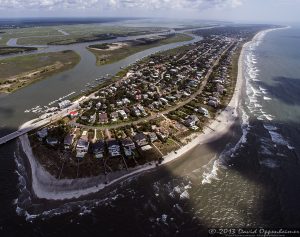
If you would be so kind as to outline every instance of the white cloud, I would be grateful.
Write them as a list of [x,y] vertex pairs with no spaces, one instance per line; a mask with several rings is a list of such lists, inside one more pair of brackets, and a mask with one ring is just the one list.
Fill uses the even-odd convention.
[[0,0],[0,9],[12,9],[10,8],[19,9],[51,9],[72,8],[76,9],[89,8],[101,8],[105,7],[114,9],[127,8],[160,9],[202,9],[218,7],[224,8],[225,7],[236,7],[242,4],[242,0]]

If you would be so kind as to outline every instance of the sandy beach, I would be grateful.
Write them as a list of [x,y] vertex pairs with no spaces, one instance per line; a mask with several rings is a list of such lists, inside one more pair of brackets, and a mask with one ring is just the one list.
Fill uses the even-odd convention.
[[[105,177],[104,175],[89,178],[75,179],[63,179],[59,180],[52,176],[42,167],[34,156],[27,136],[27,134],[20,137],[21,144],[30,164],[32,177],[32,190],[36,197],[51,200],[58,200],[78,198],[82,196],[98,192],[108,186],[113,184],[151,169],[155,169],[156,165],[154,164],[141,166],[125,171],[116,172]],[[247,47],[250,42],[244,44],[239,57],[238,66],[238,74],[235,91],[230,102],[226,108],[205,128],[203,132],[190,142],[176,151],[172,152],[164,157],[163,165],[179,158],[199,145],[210,143],[215,141],[227,134],[230,129],[239,120],[238,111],[241,94],[244,87],[243,73],[242,69],[243,65],[243,56]],[[253,39],[253,41],[258,40],[273,29],[259,32]],[[106,185],[106,181],[109,181]]]

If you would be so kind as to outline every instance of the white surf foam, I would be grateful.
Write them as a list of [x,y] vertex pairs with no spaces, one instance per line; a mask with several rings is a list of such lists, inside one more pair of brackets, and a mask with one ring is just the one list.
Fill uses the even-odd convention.
[[262,98],[267,101],[272,100],[272,98],[265,96]]
[[271,139],[275,144],[287,146],[289,145],[288,141],[285,139],[284,138],[280,133],[270,130],[268,131],[271,137]]
[[202,178],[202,184],[209,184],[214,180],[219,180],[218,175],[219,165],[219,161],[217,160],[215,160],[213,164],[212,170],[208,172],[204,172],[202,176],[203,180]]
[[268,168],[272,168],[272,169],[276,168],[280,167],[279,166],[278,162],[272,159],[265,159],[261,161],[260,160],[260,164]]

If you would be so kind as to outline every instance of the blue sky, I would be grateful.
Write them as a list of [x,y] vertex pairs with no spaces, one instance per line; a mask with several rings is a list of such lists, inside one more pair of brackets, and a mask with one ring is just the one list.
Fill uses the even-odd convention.
[[180,18],[191,18],[208,19],[255,22],[272,22],[276,23],[285,22],[299,22],[300,18],[299,14],[300,10],[300,0],[0,0],[0,17],[4,18],[7,17],[66,17],[74,16],[83,17],[102,17],[106,16],[119,17],[124,17],[128,16],[133,17],[157,17]]

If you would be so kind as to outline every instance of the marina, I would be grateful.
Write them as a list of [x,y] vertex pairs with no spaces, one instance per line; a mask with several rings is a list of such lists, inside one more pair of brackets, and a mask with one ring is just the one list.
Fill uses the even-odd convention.
[[45,106],[38,105],[32,108],[28,109],[23,112],[28,113],[32,113],[39,114],[52,112],[56,110],[58,108],[56,107],[48,107],[54,105],[69,97],[77,93],[74,91],[70,93],[48,103],[49,106],[45,105]]

